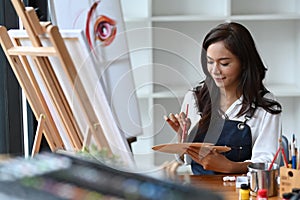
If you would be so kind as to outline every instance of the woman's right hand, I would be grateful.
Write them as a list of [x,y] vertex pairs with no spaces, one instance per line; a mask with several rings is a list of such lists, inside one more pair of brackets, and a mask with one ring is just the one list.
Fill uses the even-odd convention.
[[177,132],[178,137],[178,141],[180,142],[182,138],[183,131],[185,128],[186,133],[187,133],[191,125],[191,122],[189,118],[187,118],[185,113],[184,112],[180,112],[182,113],[176,114],[170,113],[169,116],[164,116],[164,118],[166,121],[172,128],[175,132]]

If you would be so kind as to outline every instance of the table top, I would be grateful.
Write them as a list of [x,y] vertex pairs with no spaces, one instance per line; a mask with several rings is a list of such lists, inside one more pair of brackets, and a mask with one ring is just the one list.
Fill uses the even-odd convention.
[[[224,182],[223,179],[224,175],[200,175],[202,176],[196,175],[182,175],[178,176],[178,178],[181,183],[186,184],[192,185],[192,186],[206,189],[220,194],[224,199],[225,200],[230,200],[239,199],[239,188],[236,188],[235,182],[230,182],[228,181]],[[279,193],[278,192],[278,196],[273,197],[269,197],[268,200],[277,200],[282,199],[279,197]],[[257,198],[255,196],[251,196],[251,199],[254,200]]]

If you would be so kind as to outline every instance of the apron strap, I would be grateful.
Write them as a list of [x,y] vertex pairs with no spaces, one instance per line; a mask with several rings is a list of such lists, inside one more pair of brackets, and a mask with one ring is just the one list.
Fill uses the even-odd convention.
[[237,127],[239,130],[243,130],[245,126],[245,125],[249,119],[251,119],[254,114],[255,111],[257,107],[255,103],[252,103],[250,108],[246,115],[245,116],[245,120],[237,125]]

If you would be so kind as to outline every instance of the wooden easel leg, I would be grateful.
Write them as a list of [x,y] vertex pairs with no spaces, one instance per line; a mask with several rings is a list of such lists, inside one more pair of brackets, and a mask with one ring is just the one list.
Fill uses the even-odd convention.
[[84,138],[82,150],[83,151],[87,150],[90,145],[92,133],[91,134],[90,128],[87,128],[87,130],[85,134],[84,133],[85,138]]
[[32,154],[31,155],[32,157],[37,153],[39,152],[42,138],[42,136],[44,129],[45,116],[42,114],[41,114],[38,121],[38,125],[37,128],[34,142],[32,150]]

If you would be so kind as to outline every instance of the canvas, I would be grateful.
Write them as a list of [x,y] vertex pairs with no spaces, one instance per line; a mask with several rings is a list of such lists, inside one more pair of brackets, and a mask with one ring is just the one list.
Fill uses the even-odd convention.
[[52,23],[58,26],[61,30],[72,29],[79,29],[83,30],[88,43],[90,52],[95,58],[96,71],[103,87],[116,122],[121,131],[127,138],[137,136],[142,134],[142,127],[139,107],[136,92],[129,54],[125,28],[122,14],[121,5],[119,0],[105,0],[99,1],[91,0],[87,1],[75,0],[49,0],[50,15]]

